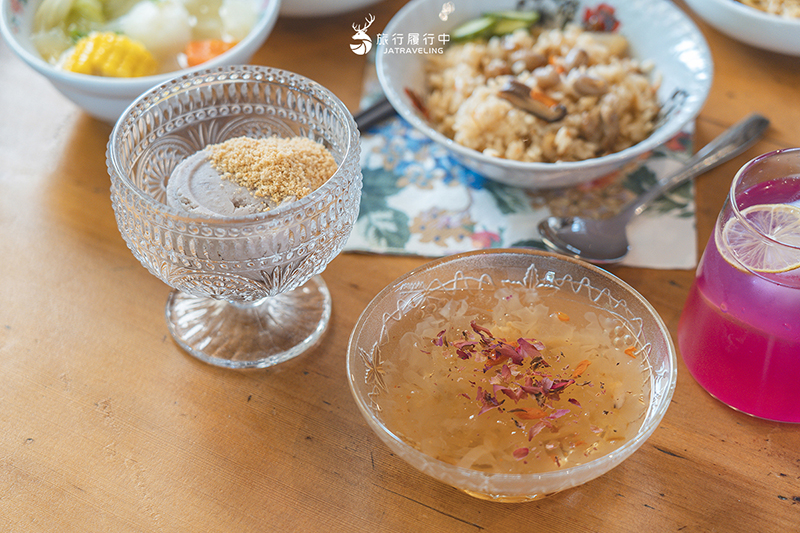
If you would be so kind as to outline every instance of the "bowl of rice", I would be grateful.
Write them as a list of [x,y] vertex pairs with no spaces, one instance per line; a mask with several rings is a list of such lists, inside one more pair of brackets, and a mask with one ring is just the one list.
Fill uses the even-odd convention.
[[385,95],[401,117],[430,139],[446,147],[459,163],[487,178],[515,186],[537,189],[570,186],[602,177],[645,155],[674,136],[698,115],[709,93],[714,68],[708,45],[696,25],[668,0],[587,1],[535,2],[532,8],[513,0],[500,0],[489,6],[479,0],[443,4],[435,0],[412,0],[388,23],[376,54],[377,75]]
[[700,17],[720,32],[734,39],[761,49],[800,57],[800,1],[796,0],[686,0],[687,5]]

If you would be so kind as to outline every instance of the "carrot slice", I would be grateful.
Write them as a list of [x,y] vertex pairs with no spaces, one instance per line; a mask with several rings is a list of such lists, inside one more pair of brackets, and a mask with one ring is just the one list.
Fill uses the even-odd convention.
[[199,65],[208,61],[220,55],[230,49],[238,43],[234,42],[229,42],[218,39],[210,39],[208,40],[193,41],[188,43],[184,51],[187,59],[187,64],[191,67]]
[[574,371],[572,375],[572,379],[579,377],[591,364],[592,363],[588,360],[582,360],[577,366]]

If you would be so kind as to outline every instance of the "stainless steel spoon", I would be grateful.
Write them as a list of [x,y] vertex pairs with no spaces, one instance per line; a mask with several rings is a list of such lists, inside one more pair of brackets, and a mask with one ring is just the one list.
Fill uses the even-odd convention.
[[619,262],[627,255],[629,248],[626,232],[626,226],[633,217],[641,213],[649,203],[667,191],[685,182],[690,180],[745,151],[762,135],[769,125],[769,120],[757,114],[753,114],[734,125],[705,146],[689,159],[683,169],[661,181],[654,187],[643,193],[613,217],[602,219],[591,219],[579,217],[550,217],[539,223],[539,231],[546,246],[554,251],[593,263],[606,264]]

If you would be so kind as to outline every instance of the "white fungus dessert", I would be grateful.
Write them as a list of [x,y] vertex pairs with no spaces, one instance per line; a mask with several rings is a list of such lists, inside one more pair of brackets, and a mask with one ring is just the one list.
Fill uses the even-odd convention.
[[193,216],[210,217],[236,217],[267,211],[281,205],[304,197],[320,186],[336,172],[337,165],[331,153],[319,143],[304,137],[255,139],[244,137],[237,137],[215,145],[211,145],[189,157],[176,167],[167,184],[167,204]]

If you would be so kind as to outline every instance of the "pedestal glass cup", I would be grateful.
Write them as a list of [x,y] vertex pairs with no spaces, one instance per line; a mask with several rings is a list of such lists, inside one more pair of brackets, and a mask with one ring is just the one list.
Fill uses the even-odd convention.
[[[291,72],[256,66],[234,66],[206,70],[178,77],[141,95],[116,123],[108,144],[107,159],[113,207],[120,232],[134,255],[150,272],[174,288],[166,305],[167,324],[174,340],[190,354],[208,363],[229,368],[264,368],[298,356],[316,343],[324,332],[331,316],[331,296],[320,274],[343,247],[359,212],[361,183],[359,135],[351,114],[340,100],[323,86]],[[230,218],[195,218],[166,204],[166,186],[173,170],[182,160],[207,146],[240,136],[259,138],[304,136],[322,143],[332,154],[339,168],[325,184],[301,199],[263,213]]]
[[782,422],[800,422],[800,253],[800,148],[767,153],[754,159],[741,168],[733,180],[728,198],[717,220],[715,228],[699,264],[697,274],[679,323],[678,340],[682,356],[691,374],[710,394],[733,408],[757,417]]

